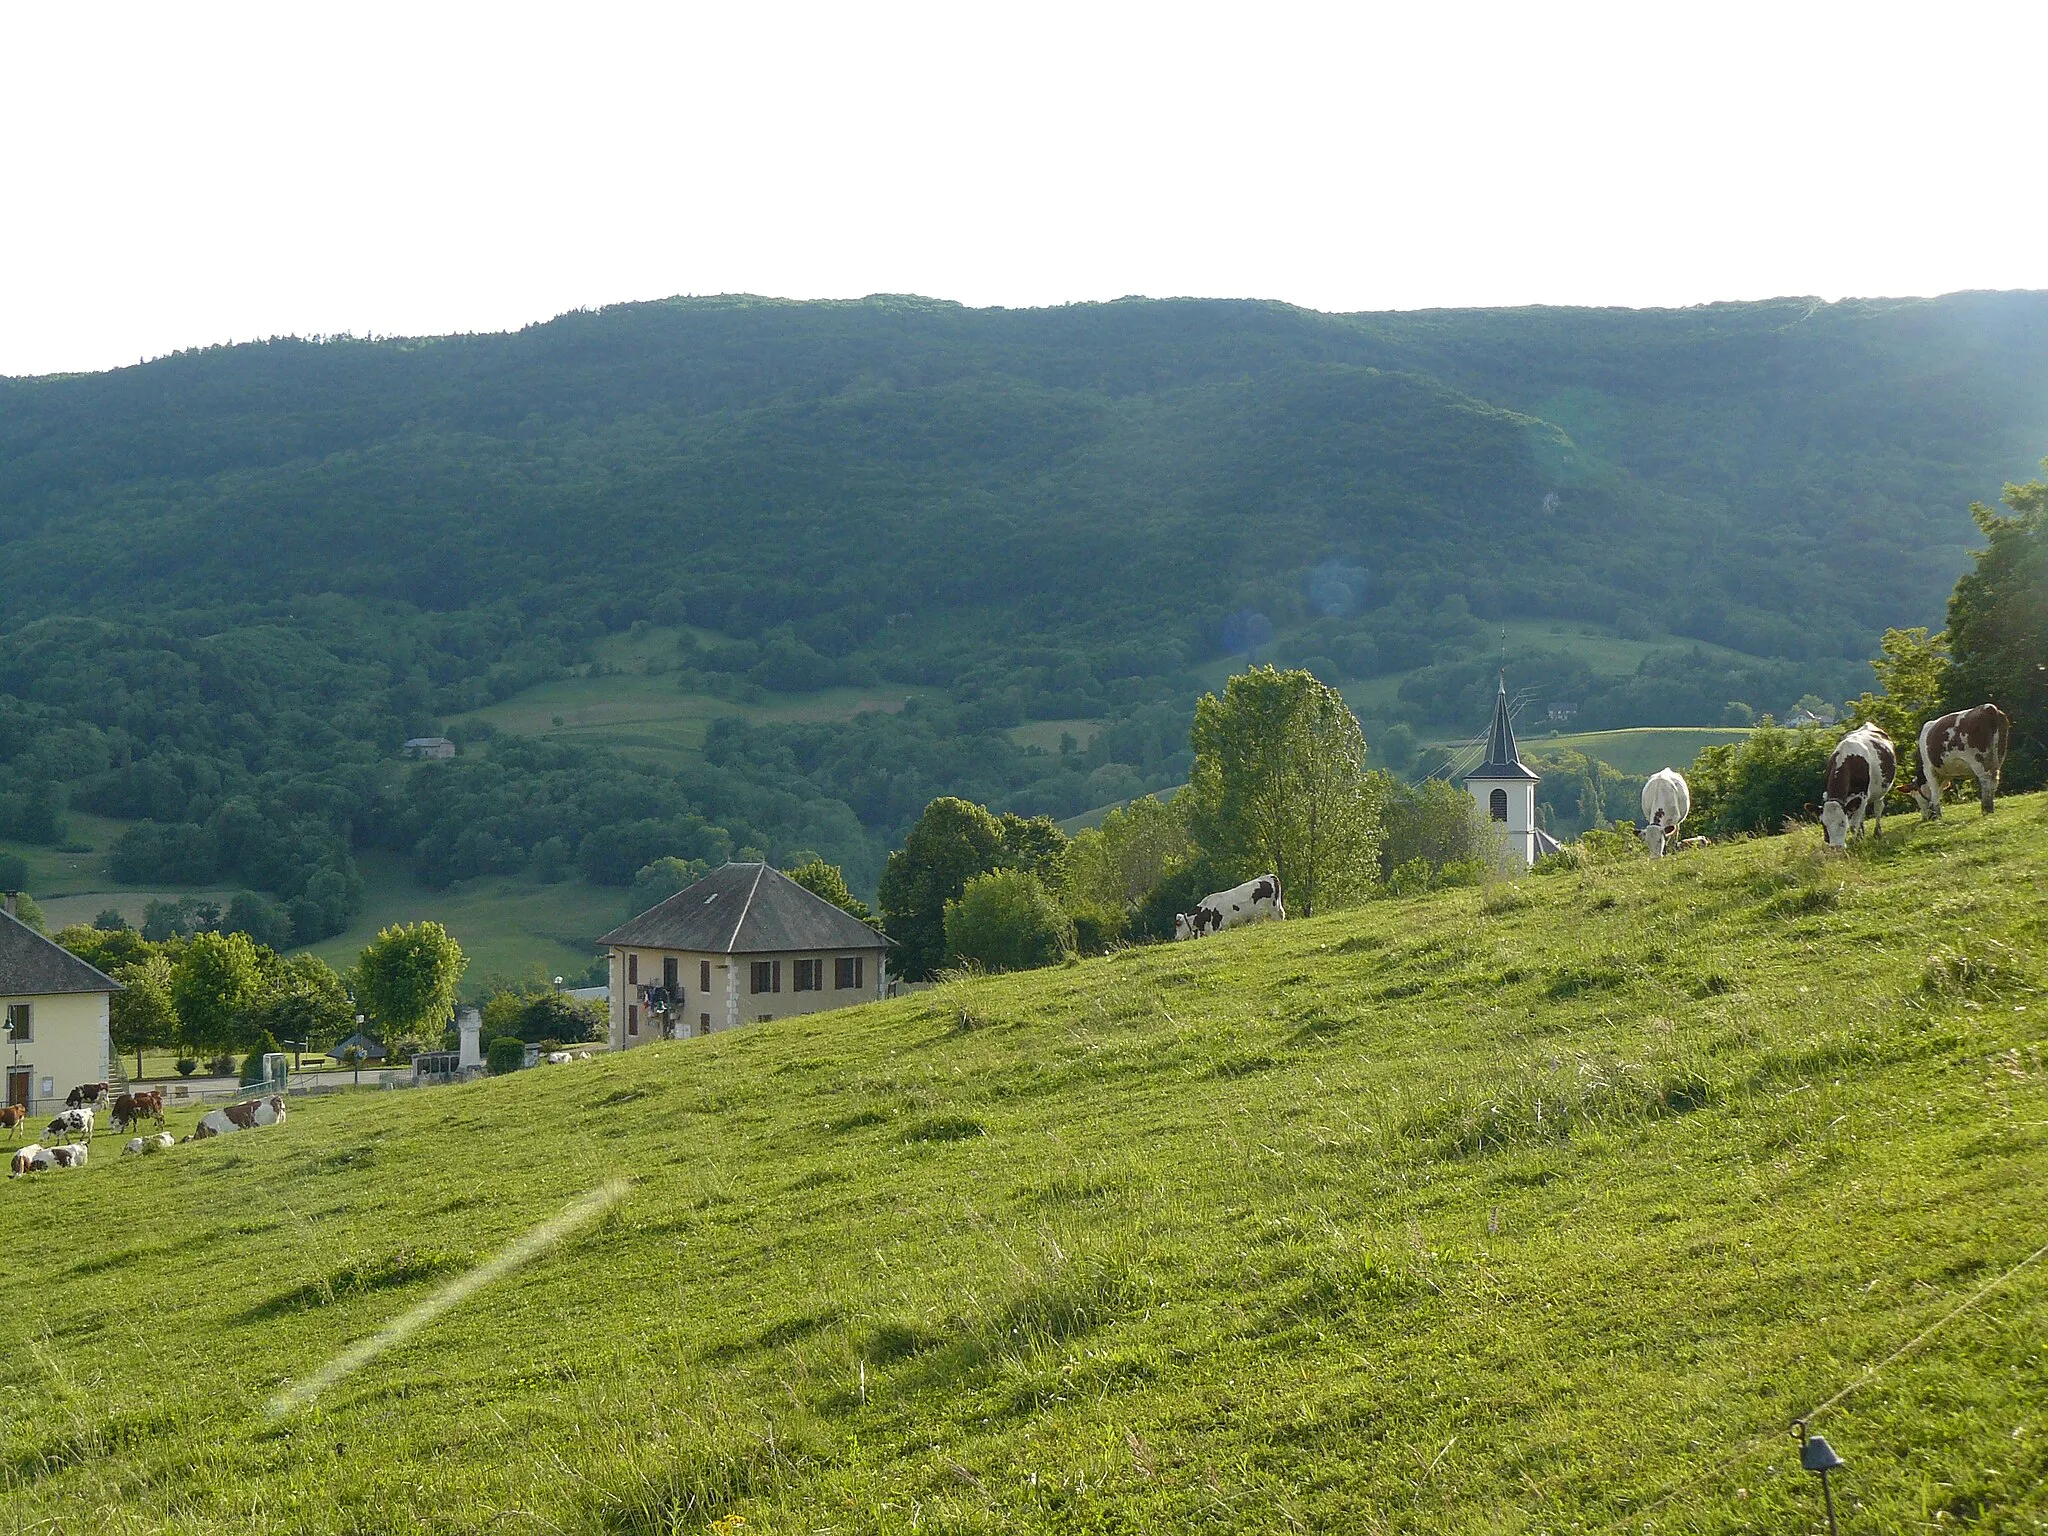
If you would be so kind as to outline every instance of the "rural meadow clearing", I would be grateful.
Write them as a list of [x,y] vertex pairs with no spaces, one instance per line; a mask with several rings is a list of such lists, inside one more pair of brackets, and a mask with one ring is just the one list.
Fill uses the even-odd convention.
[[[7,1318],[4,1506],[20,1531],[1320,1529],[1726,1532],[1815,1527],[1819,1494],[1789,1432],[1802,1412],[1849,1463],[1833,1480],[1847,1529],[2025,1528],[2048,1515],[2047,1297],[2037,1192],[2048,1166],[2042,953],[2048,800],[2027,794],[1826,852],[1814,828],[1655,860],[1619,859],[1006,977],[956,980],[900,1000],[429,1093],[310,1098],[281,1126],[12,1186],[0,1208]],[[567,1211],[569,1225],[399,1343],[322,1387],[321,1368]]]

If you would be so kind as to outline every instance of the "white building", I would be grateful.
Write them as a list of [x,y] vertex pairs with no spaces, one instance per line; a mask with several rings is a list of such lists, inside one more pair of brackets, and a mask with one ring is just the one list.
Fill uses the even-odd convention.
[[891,940],[764,863],[730,863],[598,940],[610,950],[610,1045],[622,1050],[657,1040],[705,1035],[746,1024],[862,1003],[887,996],[886,953]]
[[36,1114],[59,1106],[73,1087],[111,1078],[110,998],[122,985],[19,921],[14,915],[11,895],[0,913],[0,1052],[4,1052],[6,1103],[24,1105]]
[[1510,705],[1503,673],[1483,762],[1464,777],[1465,787],[1491,821],[1501,824],[1508,845],[1525,867],[1533,865],[1538,858],[1557,851],[1560,844],[1537,825],[1535,791],[1541,777],[1521,762],[1513,730]]

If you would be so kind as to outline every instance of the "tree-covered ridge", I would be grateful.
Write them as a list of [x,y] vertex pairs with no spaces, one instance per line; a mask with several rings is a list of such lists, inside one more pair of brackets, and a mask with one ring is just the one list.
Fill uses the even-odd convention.
[[[948,792],[1023,814],[1066,814],[1181,781],[1199,667],[1279,633],[1283,660],[1351,679],[1424,668],[1366,726],[1466,724],[1497,663],[1495,621],[1553,616],[1693,639],[1616,676],[1541,649],[1511,656],[1519,678],[1580,706],[1579,724],[1698,723],[1856,692],[1881,629],[1934,617],[1975,536],[1963,507],[2048,440],[2048,297],[2019,294],[1900,303],[1734,305],[1674,313],[1540,310],[1331,317],[1269,304],[1146,301],[1006,313],[901,298],[813,305],[734,299],[623,306],[495,336],[210,348],[103,375],[0,382],[0,834],[58,842],[66,804],[144,821],[119,861],[133,879],[235,879],[273,892],[306,932],[333,932],[353,899],[351,849],[393,847],[432,883],[519,870],[627,884],[650,858],[827,857],[865,891],[926,802]],[[717,692],[900,681],[944,690],[930,707],[818,725],[717,724],[699,761],[680,771],[554,745],[467,739],[462,759],[397,771],[399,742],[592,662],[595,641],[641,622],[688,625],[677,680]],[[1105,722],[1086,746],[1055,754],[1020,747],[1003,728],[1070,717]]]

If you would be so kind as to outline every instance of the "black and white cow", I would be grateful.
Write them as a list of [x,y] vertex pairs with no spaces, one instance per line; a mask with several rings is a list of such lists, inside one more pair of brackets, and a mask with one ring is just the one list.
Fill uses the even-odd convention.
[[1944,785],[1967,775],[1976,782],[1983,812],[1989,814],[1994,808],[2002,767],[2011,737],[2011,719],[1996,706],[1988,703],[1946,714],[1927,722],[1919,732],[1916,777],[1901,790],[1917,804],[1926,820],[1940,818]]
[[1236,887],[1206,896],[1191,912],[1176,914],[1175,941],[1186,940],[1256,922],[1285,919],[1278,876],[1268,874],[1259,876]]
[[1896,780],[1897,759],[1894,747],[1887,735],[1874,724],[1866,724],[1846,734],[1837,744],[1828,763],[1820,819],[1828,846],[1845,848],[1850,837],[1861,831],[1866,815],[1874,817],[1874,835],[1881,836],[1884,802]]
[[46,1128],[46,1136],[56,1141],[63,1142],[79,1139],[90,1141],[93,1133],[95,1120],[94,1111],[86,1106],[62,1109]]

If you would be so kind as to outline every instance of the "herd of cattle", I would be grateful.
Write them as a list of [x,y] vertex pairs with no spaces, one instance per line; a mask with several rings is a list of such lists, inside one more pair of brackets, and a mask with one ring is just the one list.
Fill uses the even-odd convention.
[[[1865,724],[1842,736],[1829,758],[1818,816],[1827,846],[1842,848],[1870,822],[1874,835],[1881,835],[1885,799],[1896,792],[1912,800],[1927,820],[1940,819],[1944,787],[1967,777],[1975,783],[1983,812],[1992,812],[2011,735],[2010,719],[1995,705],[1985,704],[1939,716],[1923,726],[1918,738],[1916,771],[1912,782],[1902,786],[1897,783],[1898,752],[1887,734],[1875,724]],[[1655,857],[1664,854],[1690,810],[1689,790],[1682,775],[1667,767],[1647,780],[1642,797],[1645,822],[1641,835]],[[1677,845],[1694,847],[1706,840],[1692,837]]]
[[[43,1135],[51,1144],[34,1143],[14,1149],[10,1178],[34,1172],[85,1167],[96,1122],[96,1108],[111,1095],[111,1084],[101,1083],[75,1087],[67,1097],[67,1105],[49,1123]],[[155,1134],[131,1138],[123,1148],[123,1155],[150,1155],[181,1144],[164,1130],[163,1099],[161,1090],[113,1096],[110,1117],[112,1129],[124,1133],[149,1118],[159,1128]],[[232,1103],[206,1113],[184,1141],[196,1141],[284,1122],[287,1114],[283,1096],[275,1096]],[[17,1137],[27,1118],[27,1109],[15,1104],[0,1110],[0,1130]]]
[[[1939,819],[1945,785],[1968,777],[1975,782],[1983,811],[1992,812],[2011,733],[2010,719],[1995,705],[1983,704],[1933,718],[1920,730],[1915,777],[1908,785],[1897,785],[1897,752],[1886,733],[1872,723],[1844,734],[1829,759],[1818,815],[1827,845],[1841,849],[1871,819],[1874,835],[1881,835],[1884,800],[1894,792],[1910,798],[1928,820]],[[1278,875],[1265,873],[1236,887],[1207,896],[1191,911],[1176,915],[1174,938],[1183,941],[1257,922],[1285,919]],[[1640,835],[1655,858],[1677,849],[1705,846],[1705,837],[1680,838],[1679,830],[1691,811],[1690,789],[1682,774],[1668,767],[1649,777],[1641,794],[1644,822]]]

